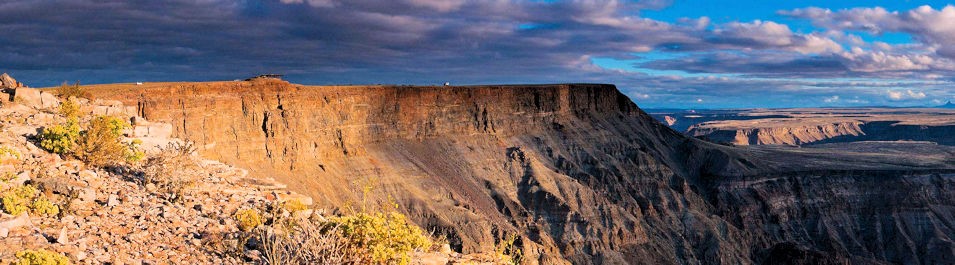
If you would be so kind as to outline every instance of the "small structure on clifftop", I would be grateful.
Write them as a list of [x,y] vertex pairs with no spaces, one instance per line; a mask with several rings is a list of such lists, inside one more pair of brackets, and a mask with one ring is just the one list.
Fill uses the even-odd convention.
[[257,76],[246,79],[244,80],[246,81],[250,81],[262,79],[277,79],[281,80],[283,76],[284,75],[278,74],[262,74]]

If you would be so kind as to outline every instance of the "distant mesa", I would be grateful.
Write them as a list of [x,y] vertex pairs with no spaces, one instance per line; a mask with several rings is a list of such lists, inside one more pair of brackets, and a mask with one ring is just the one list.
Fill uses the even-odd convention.
[[953,103],[950,101],[946,102],[948,103],[938,106],[937,108],[955,109],[955,103]]
[[25,87],[24,85],[16,80],[6,73],[3,73],[0,77],[0,89],[14,89],[18,88]]

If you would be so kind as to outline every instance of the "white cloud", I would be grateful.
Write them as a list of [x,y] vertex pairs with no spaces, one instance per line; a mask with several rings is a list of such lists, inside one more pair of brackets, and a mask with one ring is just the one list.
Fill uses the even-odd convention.
[[887,90],[887,94],[889,99],[899,101],[899,100],[918,99],[924,99],[927,95],[923,92],[919,91],[907,90],[903,91],[891,90]]
[[826,103],[834,103],[839,101],[840,99],[841,98],[837,95],[834,95],[834,96],[826,98],[823,101]]

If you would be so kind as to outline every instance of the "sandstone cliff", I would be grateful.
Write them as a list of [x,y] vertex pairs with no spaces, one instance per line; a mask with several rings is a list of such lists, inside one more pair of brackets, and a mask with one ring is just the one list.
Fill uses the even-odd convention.
[[[314,197],[317,204],[332,209],[357,202],[361,186],[372,186],[377,200],[396,204],[419,224],[448,235],[453,246],[466,252],[487,251],[504,235],[518,235],[526,257],[533,263],[617,264],[622,263],[680,264],[750,264],[794,257],[803,263],[878,262],[928,263],[951,255],[953,232],[948,224],[955,223],[951,190],[953,178],[945,161],[933,164],[882,162],[893,158],[846,158],[845,164],[801,163],[799,154],[773,150],[760,153],[720,146],[688,138],[653,120],[611,85],[580,84],[564,85],[449,87],[363,86],[316,87],[300,86],[278,81],[261,80],[249,82],[165,83],[140,86],[100,86],[96,94],[137,106],[140,117],[174,124],[174,135],[199,142],[204,156],[249,169],[252,176],[276,178],[294,190]],[[913,190],[934,190],[899,204],[893,201],[903,195],[877,186],[905,182]],[[763,160],[758,157],[792,158],[797,160]],[[855,169],[857,173],[841,173],[835,169]]]

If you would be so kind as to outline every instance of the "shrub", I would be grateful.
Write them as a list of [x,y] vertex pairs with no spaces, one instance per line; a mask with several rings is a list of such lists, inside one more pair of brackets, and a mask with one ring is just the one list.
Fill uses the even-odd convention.
[[46,216],[54,216],[59,214],[60,210],[58,206],[51,202],[44,196],[40,196],[34,200],[30,207],[33,213],[36,214]]
[[157,189],[166,199],[175,200],[182,197],[186,187],[192,184],[197,177],[198,179],[199,166],[191,155],[195,150],[194,145],[190,142],[180,144],[174,142],[161,149],[157,155],[149,157],[143,164],[143,174],[142,185],[151,184],[156,185]]
[[61,155],[68,154],[74,147],[76,141],[80,134],[79,120],[75,117],[67,120],[67,123],[62,125],[57,125],[43,129],[43,130],[39,136],[40,142],[40,146],[48,151]]
[[13,265],[63,265],[70,264],[69,258],[61,254],[41,249],[42,250],[27,250],[19,251],[15,254],[17,261]]
[[3,205],[3,210],[9,214],[14,215],[18,215],[25,212],[29,209],[28,205],[38,193],[36,188],[30,185],[25,185],[23,186],[15,187],[4,192],[0,197],[0,201]]
[[140,147],[143,141],[139,139],[135,139],[127,144],[126,161],[130,163],[134,163],[142,161],[145,157],[145,153]]
[[336,228],[335,232],[339,233],[347,242],[347,250],[355,257],[360,258],[362,263],[381,263],[408,264],[410,260],[410,252],[416,249],[427,248],[432,244],[419,227],[408,222],[404,215],[396,212],[392,212],[387,214],[383,213],[368,214],[362,213],[331,218],[324,224],[326,228]]
[[522,252],[516,243],[518,238],[518,235],[504,236],[495,246],[495,253],[498,259],[502,262],[506,264],[521,264],[523,257]]
[[256,210],[252,209],[243,209],[245,210],[240,210],[235,213],[234,217],[236,220],[240,229],[241,230],[247,232],[251,231],[263,223],[259,214]]
[[74,118],[78,118],[80,113],[80,105],[76,102],[74,97],[71,97],[61,103],[59,109],[59,113],[68,119]]
[[10,158],[19,159],[22,157],[22,154],[16,150],[9,147],[4,146],[0,146],[0,159],[6,158]]
[[290,213],[294,213],[300,211],[308,209],[307,205],[305,204],[301,201],[296,199],[291,199],[293,200],[288,200],[284,201],[281,205],[281,207]]
[[13,172],[8,172],[10,171],[6,172],[0,173],[0,183],[3,183],[14,179],[18,176]]
[[337,228],[333,227],[324,231],[320,226],[307,220],[301,220],[286,233],[278,233],[272,230],[263,230],[258,237],[260,251],[263,263],[268,264],[353,264],[359,262],[346,252],[346,242],[337,231]]
[[65,99],[68,99],[72,97],[79,98],[91,98],[91,95],[85,88],[81,87],[79,81],[71,85],[65,82],[55,89],[55,93],[59,96]]
[[76,157],[90,165],[97,166],[105,166],[113,164],[118,164],[125,161],[129,153],[129,146],[122,142],[122,131],[130,125],[121,119],[110,116],[97,116],[91,120],[89,125],[85,131],[81,132],[77,139],[75,148],[73,152]]

